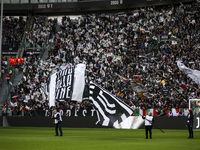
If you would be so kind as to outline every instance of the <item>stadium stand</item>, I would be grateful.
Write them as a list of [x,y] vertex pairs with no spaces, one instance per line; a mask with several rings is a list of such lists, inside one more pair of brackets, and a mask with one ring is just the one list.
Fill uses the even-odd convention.
[[3,23],[3,30],[4,28],[2,35],[3,33],[2,37],[3,35],[2,43],[3,49],[8,50],[18,50],[18,48],[22,39],[25,27],[26,27],[26,21],[23,17],[19,17],[19,19],[15,17],[11,17],[7,18],[4,18]]
[[[87,74],[86,81],[94,80],[106,89],[121,99],[135,110],[135,115],[138,115],[141,110],[146,112],[153,108],[154,115],[168,116],[168,110],[173,110],[174,114],[180,113],[186,115],[188,112],[188,98],[199,98],[200,94],[197,84],[190,79],[182,72],[177,68],[176,60],[182,60],[185,65],[193,69],[199,69],[200,19],[200,3],[194,3],[153,7],[138,8],[129,12],[115,13],[93,14],[83,15],[76,19],[70,19],[70,17],[63,17],[60,25],[56,20],[49,20],[45,17],[35,18],[26,38],[27,48],[37,44],[40,48],[44,44],[49,44],[48,57],[44,62],[38,55],[29,55],[24,58],[23,73],[23,78],[10,93],[12,98],[7,100],[2,107],[2,111],[11,113],[14,115],[24,115],[31,116],[34,110],[48,111],[50,109],[48,105],[48,98],[42,90],[43,86],[48,82],[50,71],[63,63],[85,63],[87,66]],[[57,106],[65,112],[68,109],[92,109],[92,104],[87,99],[80,103],[73,102],[69,100],[64,103],[57,103]],[[138,86],[147,89],[139,92],[133,91],[130,80],[134,80]]]

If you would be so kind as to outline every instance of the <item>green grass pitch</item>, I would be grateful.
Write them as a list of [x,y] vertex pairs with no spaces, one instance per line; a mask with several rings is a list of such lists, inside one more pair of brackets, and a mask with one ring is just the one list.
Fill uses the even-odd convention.
[[0,127],[0,150],[200,150],[200,131],[194,131],[194,139],[187,139],[188,135],[188,130],[165,130],[164,129],[165,133],[163,133],[159,130],[153,129],[153,139],[145,139],[145,134],[143,129],[135,130],[109,129],[97,129],[63,128],[63,137],[57,137],[53,135],[55,135],[54,128],[50,128],[14,127]]

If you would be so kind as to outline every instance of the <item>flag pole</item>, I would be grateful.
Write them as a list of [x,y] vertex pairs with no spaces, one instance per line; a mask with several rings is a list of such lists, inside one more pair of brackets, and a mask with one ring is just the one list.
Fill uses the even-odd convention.
[[0,32],[0,78],[2,76],[1,73],[1,67],[2,63],[1,65],[2,59],[1,60],[2,48],[2,33],[3,19],[3,0],[1,0],[1,19]]
[[[155,124],[153,125],[160,130],[160,131],[164,133],[164,131],[159,127]],[[150,122],[152,122],[150,120],[146,119],[146,116],[145,119],[146,120]],[[142,115],[139,113],[140,116],[144,116]]]

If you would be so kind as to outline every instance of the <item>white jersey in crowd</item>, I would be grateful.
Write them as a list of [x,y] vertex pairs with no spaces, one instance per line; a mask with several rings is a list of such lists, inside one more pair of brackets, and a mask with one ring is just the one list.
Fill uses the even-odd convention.
[[153,126],[151,125],[153,124],[149,123],[153,121],[153,116],[151,116],[147,115],[145,119],[145,126]]
[[[62,121],[62,118],[60,113],[58,111],[55,115],[54,113],[54,119],[55,117],[54,121],[56,125],[59,121]],[[59,114],[59,119],[58,117]]]

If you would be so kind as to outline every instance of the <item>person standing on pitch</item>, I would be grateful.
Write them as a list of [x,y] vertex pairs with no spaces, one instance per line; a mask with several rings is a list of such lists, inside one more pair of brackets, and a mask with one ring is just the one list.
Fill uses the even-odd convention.
[[61,115],[57,110],[56,108],[54,111],[54,116],[51,118],[54,119],[55,129],[55,131],[56,135],[54,136],[58,136],[58,129],[59,127],[60,136],[63,136],[62,132],[62,128],[61,125],[62,119]]
[[150,139],[152,139],[152,128],[154,120],[153,115],[152,117],[152,112],[149,112],[147,116],[145,117],[146,116],[142,116],[143,119],[145,119],[145,127],[146,139],[148,139],[148,131],[149,133]]
[[187,120],[186,127],[188,127],[189,135],[188,139],[189,138],[193,138],[193,117],[194,119],[192,110],[189,110],[187,117]]

